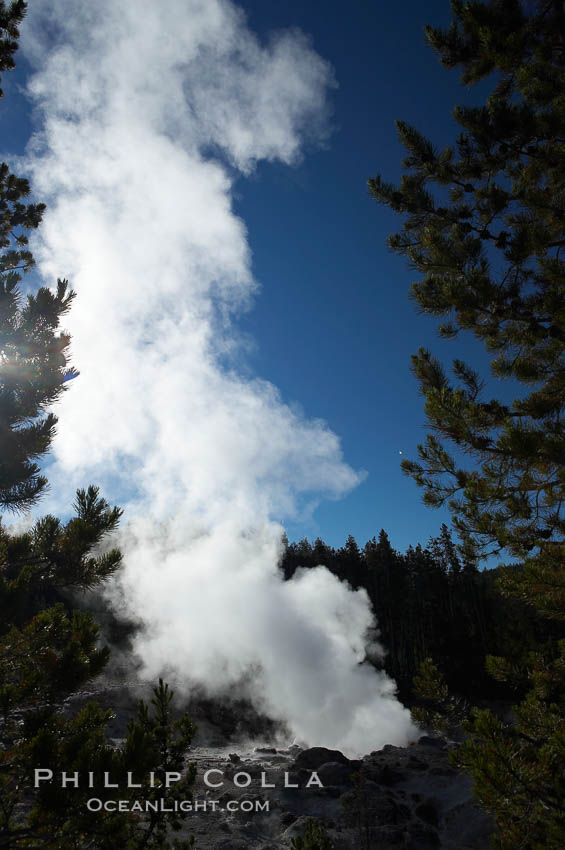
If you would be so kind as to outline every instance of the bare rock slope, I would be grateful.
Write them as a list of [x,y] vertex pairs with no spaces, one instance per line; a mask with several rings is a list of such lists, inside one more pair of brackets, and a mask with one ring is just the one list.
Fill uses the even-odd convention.
[[[197,748],[193,755],[199,769],[195,794],[195,810],[188,816],[183,832],[195,834],[197,847],[221,850],[272,850],[291,847],[292,838],[303,833],[309,817],[319,818],[337,850],[383,850],[387,848],[465,850],[488,850],[492,821],[472,800],[470,779],[449,766],[447,756],[449,745],[442,739],[424,736],[415,744],[404,748],[388,746],[359,760],[349,760],[342,753],[319,747],[304,750],[263,747],[224,753],[205,747]],[[218,788],[211,788],[204,782],[207,770],[209,779]]]

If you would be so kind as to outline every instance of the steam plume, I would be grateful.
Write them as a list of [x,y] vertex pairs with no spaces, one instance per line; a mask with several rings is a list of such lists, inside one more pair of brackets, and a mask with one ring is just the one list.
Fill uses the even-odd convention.
[[25,52],[38,69],[29,86],[42,125],[28,149],[28,164],[38,196],[49,204],[36,253],[44,277],[68,276],[79,295],[67,324],[73,336],[73,361],[82,373],[64,396],[50,477],[54,492],[68,504],[73,489],[94,480],[127,509],[122,542],[126,557],[121,589],[131,611],[146,624],[136,646],[147,677],[171,668],[182,683],[199,682],[214,693],[256,671],[249,689],[270,713],[285,719],[304,740],[357,752],[404,741],[412,733],[408,714],[395,699],[393,683],[362,664],[371,617],[366,593],[350,591],[321,566],[283,584],[277,573],[283,519],[300,514],[307,500],[344,494],[360,477],[343,461],[338,439],[322,421],[306,419],[286,405],[271,383],[249,377],[237,366],[242,354],[234,321],[250,304],[257,288],[251,273],[245,225],[231,210],[232,181],[252,171],[260,159],[295,163],[305,143],[325,138],[327,90],[332,84],[331,70],[298,31],[280,33],[264,46],[249,32],[243,13],[225,0],[171,0],[165,6],[146,0],[40,0],[31,5],[22,40]]

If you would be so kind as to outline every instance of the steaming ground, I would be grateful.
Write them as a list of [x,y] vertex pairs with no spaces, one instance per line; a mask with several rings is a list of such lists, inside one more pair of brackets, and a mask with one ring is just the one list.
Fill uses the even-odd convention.
[[255,701],[309,742],[361,753],[387,743],[405,743],[412,731],[408,713],[395,699],[393,682],[362,663],[373,626],[366,593],[351,591],[321,566],[282,583],[277,571],[284,518],[295,517],[322,496],[340,497],[361,479],[343,460],[338,439],[322,421],[306,419],[283,402],[275,386],[247,375],[235,321],[256,295],[245,225],[232,211],[232,183],[262,160],[295,163],[304,147],[327,136],[327,91],[333,84],[331,70],[299,32],[281,33],[262,46],[248,29],[243,14],[230,3],[217,0],[171,0],[165,12],[150,0],[104,0],[86,5],[78,0],[40,0],[30,6],[22,47],[38,71],[29,86],[41,127],[29,146],[27,163],[37,195],[49,205],[35,253],[45,280],[67,275],[79,295],[67,322],[73,337],[73,362],[82,373],[63,398],[50,478],[59,508],[68,509],[75,487],[98,481],[109,498],[127,507],[122,535],[126,570],[112,589],[113,598],[144,624],[135,648],[148,678],[166,669],[187,687],[196,681],[213,693],[246,681]]

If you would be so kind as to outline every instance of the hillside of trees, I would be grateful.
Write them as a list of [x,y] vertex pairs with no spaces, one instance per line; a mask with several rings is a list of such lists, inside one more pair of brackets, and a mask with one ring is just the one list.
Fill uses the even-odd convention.
[[501,572],[496,569],[481,570],[462,562],[447,525],[443,525],[439,536],[431,539],[426,546],[410,546],[404,554],[394,550],[384,529],[361,548],[351,535],[339,549],[327,546],[321,539],[287,543],[281,567],[287,580],[300,568],[312,568],[322,563],[335,575],[356,589],[363,588],[367,592],[378,622],[380,641],[385,650],[383,665],[387,673],[397,681],[401,698],[408,704],[414,703],[413,679],[423,661],[430,656],[443,673],[451,691],[474,702],[514,699],[520,685],[496,681],[487,673],[485,665],[488,655],[509,657],[518,663],[524,652],[554,649],[560,632],[527,604],[513,597],[503,596],[497,584]]

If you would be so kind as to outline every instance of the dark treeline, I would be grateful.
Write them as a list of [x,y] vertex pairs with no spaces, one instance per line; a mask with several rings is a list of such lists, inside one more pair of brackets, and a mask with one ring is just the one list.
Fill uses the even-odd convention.
[[447,525],[443,525],[439,536],[431,539],[426,547],[411,545],[404,554],[394,550],[384,529],[360,548],[353,536],[349,536],[343,547],[335,549],[318,538],[312,544],[307,539],[287,544],[280,569],[289,580],[297,569],[324,565],[341,580],[347,582],[355,589],[364,588],[368,594],[377,619],[381,642],[385,650],[384,669],[397,681],[401,697],[410,702],[413,677],[420,663],[430,656],[442,671],[451,690],[474,700],[515,697],[508,684],[497,683],[485,670],[486,656],[491,655],[520,659],[525,650],[535,651],[553,639],[551,626],[539,617],[534,610],[515,599],[502,596],[496,585],[498,569],[480,570],[461,561]]

